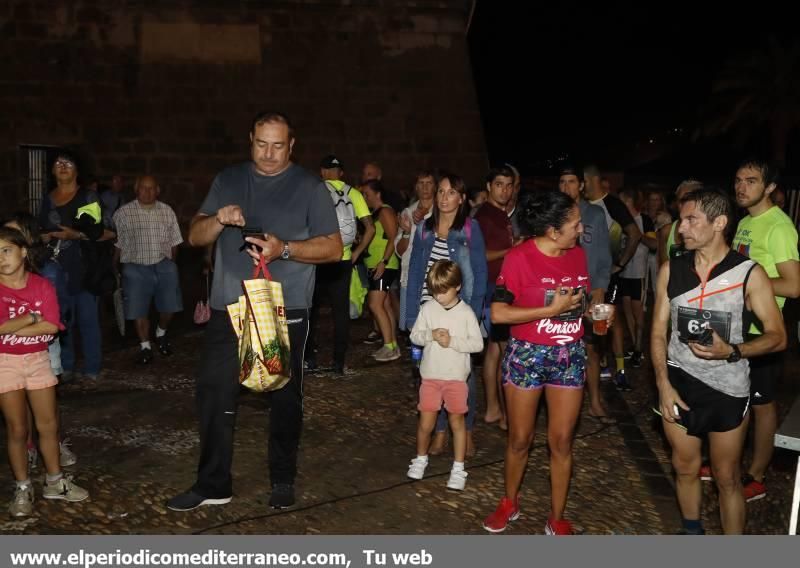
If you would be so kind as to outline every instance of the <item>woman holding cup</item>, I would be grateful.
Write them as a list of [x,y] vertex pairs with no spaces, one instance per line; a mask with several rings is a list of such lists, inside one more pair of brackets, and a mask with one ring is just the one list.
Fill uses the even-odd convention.
[[609,327],[609,321],[612,317],[614,306],[611,304],[595,304],[591,310],[591,316],[593,324],[593,333],[596,335],[606,335]]
[[491,307],[492,323],[511,324],[511,335],[502,364],[502,384],[506,400],[509,431],[505,459],[505,493],[494,513],[485,519],[483,525],[489,532],[499,532],[519,516],[519,489],[533,440],[538,406],[543,394],[548,404],[548,422],[547,437],[550,454],[551,510],[544,531],[552,535],[572,534],[571,523],[563,518],[572,471],[572,443],[575,426],[582,406],[586,367],[586,353],[583,341],[583,317],[587,311],[588,299],[584,292],[591,288],[584,249],[576,245],[583,229],[579,207],[568,195],[554,190],[527,194],[518,206],[520,210],[519,220],[523,233],[532,237],[510,251],[505,258]]

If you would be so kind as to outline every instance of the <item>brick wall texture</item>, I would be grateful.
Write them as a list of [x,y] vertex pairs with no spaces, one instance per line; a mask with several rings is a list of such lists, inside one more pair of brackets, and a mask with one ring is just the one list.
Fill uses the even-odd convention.
[[184,225],[196,211],[216,172],[225,166],[247,158],[250,119],[258,110],[269,108],[285,111],[296,125],[295,161],[316,171],[321,156],[334,152],[346,163],[348,177],[354,181],[366,159],[380,162],[389,188],[411,187],[416,170],[425,167],[444,167],[458,172],[471,184],[480,183],[488,164],[465,35],[469,1],[280,1],[8,0],[0,5],[0,211],[26,205],[26,169],[19,145],[38,144],[77,146],[88,159],[84,169],[104,180],[120,173],[129,185],[137,174],[150,173],[160,179],[163,199],[174,207]]

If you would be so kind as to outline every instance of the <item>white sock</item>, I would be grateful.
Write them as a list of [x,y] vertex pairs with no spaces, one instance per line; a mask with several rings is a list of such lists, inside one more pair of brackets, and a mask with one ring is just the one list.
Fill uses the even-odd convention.
[[462,462],[454,461],[453,464],[452,471],[464,471],[465,466],[464,462]]
[[142,350],[147,349],[151,349],[151,346],[150,341],[142,341],[144,342],[140,342],[140,345]]
[[18,481],[16,481],[16,487],[20,489],[23,489],[30,486],[31,482],[29,478],[24,480]]
[[49,485],[55,484],[63,478],[63,474],[64,473],[60,472],[54,475],[46,474],[46,484]]
[[165,334],[166,336],[166,330],[161,328],[159,327],[161,326],[157,326],[155,333],[156,338],[159,338],[164,336]]
[[426,463],[428,463],[428,456],[427,454],[425,455],[418,455],[416,459],[421,460],[425,462]]

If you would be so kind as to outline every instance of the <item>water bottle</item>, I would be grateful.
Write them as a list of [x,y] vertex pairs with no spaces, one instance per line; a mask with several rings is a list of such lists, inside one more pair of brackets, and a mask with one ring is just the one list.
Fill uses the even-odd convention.
[[418,366],[422,358],[423,353],[423,349],[416,345],[412,345],[411,350],[411,358],[414,364]]

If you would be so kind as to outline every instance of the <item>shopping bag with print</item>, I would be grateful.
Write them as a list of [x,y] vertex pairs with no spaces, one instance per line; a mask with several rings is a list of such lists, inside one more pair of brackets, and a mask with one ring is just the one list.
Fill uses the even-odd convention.
[[253,278],[242,282],[244,293],[239,299],[238,303],[228,306],[229,315],[239,338],[239,357],[240,367],[239,382],[253,391],[263,392],[281,389],[290,379],[290,346],[284,299],[281,284],[272,280],[266,265],[265,259],[261,257],[254,271]]

